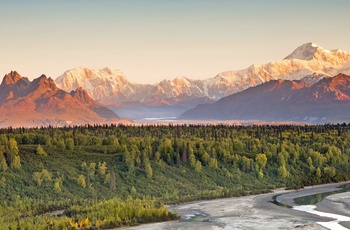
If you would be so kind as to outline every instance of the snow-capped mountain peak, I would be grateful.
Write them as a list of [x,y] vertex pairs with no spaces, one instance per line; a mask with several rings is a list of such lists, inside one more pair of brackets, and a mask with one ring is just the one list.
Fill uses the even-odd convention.
[[[138,84],[133,84],[127,79],[122,71],[110,67],[106,67],[100,70],[95,70],[81,67],[77,67],[77,68],[66,71],[65,73],[56,79],[57,85],[61,88],[68,92],[77,89],[79,86],[86,90],[91,97],[96,100],[109,101],[118,102],[128,100],[138,100],[143,97],[146,89],[148,90],[148,84],[140,88]],[[140,94],[133,98],[132,97],[136,94]]]
[[312,60],[319,49],[322,52],[331,52],[328,50],[326,50],[319,46],[314,43],[310,42],[308,43],[306,43],[300,46],[296,49],[289,55],[284,59],[291,59],[308,60]]
[[188,78],[181,76],[183,77],[177,77],[173,80],[173,84],[180,86],[183,85],[189,86],[191,84],[191,80],[188,79]]
[[67,71],[61,76],[56,79],[58,86],[69,92],[79,87],[83,87],[93,99],[114,103],[121,103],[129,101],[154,101],[155,97],[158,101],[171,100],[180,96],[182,98],[189,97],[218,99],[268,81],[280,79],[285,80],[301,80],[313,84],[326,76],[334,76],[341,72],[346,74],[350,74],[350,52],[339,50],[327,50],[311,42],[300,46],[284,59],[263,64],[254,64],[245,69],[239,70],[232,70],[219,73],[215,77],[203,80],[194,80],[184,77],[178,77],[172,80],[164,80],[155,85],[131,83],[120,70],[109,67],[99,70],[94,70],[80,67]]
[[124,74],[121,70],[117,69],[116,69],[108,66],[100,70],[100,72],[104,72],[108,75],[113,75],[124,76]]
[[334,50],[328,50],[321,47],[311,42],[302,45],[296,49],[289,55],[284,59],[288,60],[292,60],[295,59],[307,61],[316,61],[329,63],[333,65],[337,65],[341,64],[350,60],[350,52],[339,50],[340,49]]

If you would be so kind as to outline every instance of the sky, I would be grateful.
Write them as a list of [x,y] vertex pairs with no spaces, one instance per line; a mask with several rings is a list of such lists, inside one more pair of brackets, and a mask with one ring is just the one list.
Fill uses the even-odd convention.
[[123,71],[129,80],[139,83],[155,83],[165,79],[172,79],[179,76],[183,76],[193,79],[203,79],[212,77],[223,71],[244,69],[253,64],[261,64],[282,59],[303,43],[313,42],[327,49],[341,49],[350,51],[350,21],[347,16],[350,8],[350,1],[346,0],[264,0],[175,0],[62,0],[58,1],[36,0],[0,0],[0,74],[4,75],[12,70],[16,70],[22,75],[32,79],[44,74],[55,79],[67,70],[80,66],[95,69],[102,69],[107,66]]

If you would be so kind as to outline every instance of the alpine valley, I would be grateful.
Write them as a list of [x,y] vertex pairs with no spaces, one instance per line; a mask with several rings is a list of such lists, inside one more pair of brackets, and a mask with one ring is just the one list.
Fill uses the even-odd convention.
[[[270,81],[279,79],[293,81],[298,80],[303,81],[294,84],[301,84],[309,87],[325,77],[332,77],[340,73],[350,74],[350,52],[339,50],[327,50],[313,43],[305,43],[296,49],[289,55],[282,60],[260,65],[252,65],[246,69],[219,73],[215,77],[203,80],[191,80],[185,77],[178,77],[173,80],[164,80],[155,85],[131,83],[121,71],[110,68],[95,70],[80,67],[67,71],[56,79],[57,86],[68,92],[80,87],[84,88],[88,94],[100,104],[106,106],[116,112],[119,116],[134,119],[169,117],[178,117],[183,113],[199,104],[215,102],[222,98]],[[302,116],[279,116],[280,120],[317,121],[328,120],[322,113],[315,115],[301,112]],[[216,116],[209,114],[205,116],[193,116],[186,112],[181,118],[195,119],[193,118],[230,119],[236,118],[233,114]],[[254,119],[265,120],[267,116],[257,113]],[[254,118],[242,113],[240,119]],[[314,102],[310,101],[302,105],[307,107]],[[249,105],[242,102],[242,107]],[[266,101],[267,104],[273,101]],[[330,110],[332,105],[328,105]],[[220,113],[221,110],[215,112]]]

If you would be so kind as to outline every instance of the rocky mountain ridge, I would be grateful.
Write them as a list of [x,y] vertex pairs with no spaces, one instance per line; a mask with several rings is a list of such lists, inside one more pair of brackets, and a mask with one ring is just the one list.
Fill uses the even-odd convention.
[[179,117],[182,119],[207,120],[248,120],[271,121],[287,121],[323,123],[330,122],[349,122],[350,118],[350,75],[339,74],[333,77],[325,77],[315,84],[311,84],[298,80],[273,80],[221,99],[213,104],[202,104],[186,112]]
[[139,84],[130,82],[120,70],[115,70],[108,67],[99,71],[80,67],[67,71],[55,80],[58,86],[68,92],[82,86],[93,99],[117,103],[129,101],[137,101],[149,104],[167,104],[169,99],[181,96],[186,96],[200,98],[209,98],[213,100],[217,100],[221,98],[265,82],[278,79],[287,80],[299,80],[307,76],[313,76],[313,78],[304,78],[305,81],[312,83],[326,76],[333,76],[339,73],[350,74],[350,52],[339,50],[327,50],[312,43],[305,43],[294,51],[283,60],[276,61],[261,65],[257,64],[252,65],[246,69],[222,72],[213,78],[202,80],[194,80],[184,77],[178,77],[173,80],[164,80],[155,85],[145,84]]
[[1,118],[0,123],[0,127],[15,126],[24,126],[71,125],[76,125],[88,123],[97,123],[116,122],[121,121],[117,115],[112,111],[98,104],[81,88],[79,88],[68,93],[58,88],[54,80],[43,75],[31,81],[24,77],[22,77],[15,70],[4,76],[3,80],[0,86],[0,112]]
[[[192,80],[186,77],[178,77],[173,80],[164,80],[156,84],[141,84],[130,82],[122,71],[107,67],[101,70],[95,70],[80,67],[67,71],[54,81],[50,78],[39,84],[40,79],[35,79],[35,84],[31,83],[27,78],[19,77],[15,74],[4,78],[2,85],[9,85],[0,92],[0,103],[12,98],[23,97],[32,85],[42,84],[54,92],[59,88],[69,93],[78,89],[79,93],[73,95],[86,102],[87,95],[100,104],[109,108],[122,117],[134,119],[169,117],[176,117],[199,104],[212,103],[222,98],[269,81],[278,79],[287,80],[300,80],[310,84],[315,84],[322,78],[336,75],[340,73],[350,74],[350,53],[342,50],[327,50],[312,43],[305,43],[282,60],[261,64],[255,64],[245,69],[222,72],[212,78],[201,80]],[[21,100],[21,104],[30,103],[26,100]],[[108,116],[115,116],[106,110]],[[80,92],[83,88],[86,95]],[[95,105],[95,112],[99,111]],[[14,91],[15,87],[21,90]]]

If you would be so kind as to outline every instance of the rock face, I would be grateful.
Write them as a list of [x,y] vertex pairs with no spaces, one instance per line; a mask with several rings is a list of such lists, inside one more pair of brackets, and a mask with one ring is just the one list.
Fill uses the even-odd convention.
[[349,122],[350,118],[350,76],[343,74],[339,74],[334,77],[326,77],[313,85],[297,80],[292,81],[288,80],[274,80],[248,89],[224,98],[212,104],[202,104],[188,111],[181,115],[182,119],[204,119],[227,120],[250,120],[273,121],[293,121],[318,122],[324,123],[327,122]]
[[103,118],[107,118],[111,119],[115,118],[119,118],[113,111],[107,108],[97,104],[88,94],[87,92],[80,87],[75,90],[71,91],[70,95],[75,99],[84,105],[84,106],[93,111],[98,115]]
[[119,117],[112,111],[104,107],[97,104],[84,90],[80,88],[70,93],[68,93],[58,88],[54,80],[43,75],[30,82],[27,78],[21,77],[17,72],[13,71],[5,76],[0,86],[0,127],[15,126],[30,126],[53,125],[66,125],[70,124],[75,125],[89,123],[96,123],[117,122]]
[[[185,77],[179,77],[172,80],[164,80],[155,85],[131,83],[121,71],[107,68],[100,70],[93,70],[81,67],[67,71],[55,80],[59,87],[68,92],[82,86],[91,97],[103,104],[108,105],[116,111],[120,112],[133,118],[146,116],[150,110],[160,111],[168,116],[176,116],[180,113],[195,106],[199,103],[212,102],[254,86],[273,80],[281,79],[284,80],[302,80],[312,85],[324,77],[334,76],[340,73],[350,74],[350,52],[339,50],[327,50],[312,43],[306,43],[299,47],[284,59],[260,65],[253,65],[246,69],[222,72],[213,78],[202,80],[192,80]],[[145,109],[142,114],[135,114],[137,108],[132,106],[136,104],[142,105]],[[175,112],[166,113],[166,111],[173,111]]]

